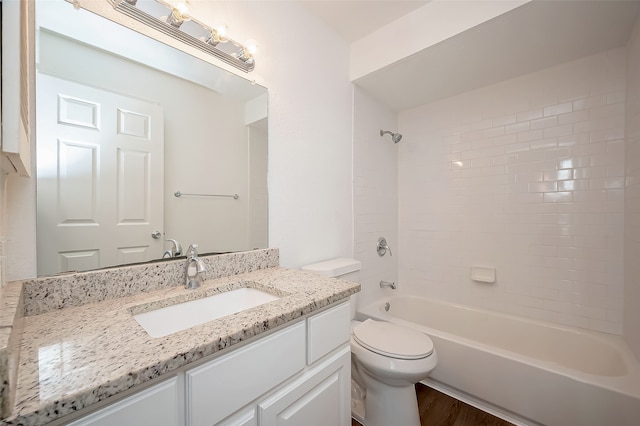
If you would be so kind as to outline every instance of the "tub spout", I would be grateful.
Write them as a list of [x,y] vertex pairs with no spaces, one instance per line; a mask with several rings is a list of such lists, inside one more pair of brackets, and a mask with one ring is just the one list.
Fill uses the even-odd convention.
[[380,288],[383,288],[388,287],[394,290],[397,288],[395,282],[392,282],[380,281],[379,286],[380,284]]

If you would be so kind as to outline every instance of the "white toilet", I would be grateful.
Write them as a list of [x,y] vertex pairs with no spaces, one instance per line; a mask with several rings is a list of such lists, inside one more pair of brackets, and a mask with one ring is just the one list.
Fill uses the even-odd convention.
[[[424,333],[392,323],[368,319],[363,322],[352,321],[351,351],[352,355],[352,416],[366,426],[387,426],[391,425],[420,426],[419,414],[414,385],[428,376],[437,364],[437,355],[430,338]],[[340,258],[305,266],[301,269],[323,275],[358,282],[357,274],[360,269],[360,262],[352,259]],[[352,296],[352,319],[355,314],[356,296]]]

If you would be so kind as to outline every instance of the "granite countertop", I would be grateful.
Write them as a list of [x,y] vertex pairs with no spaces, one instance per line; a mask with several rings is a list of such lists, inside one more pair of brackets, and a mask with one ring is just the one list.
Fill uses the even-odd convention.
[[[273,267],[256,271],[205,281],[199,290],[187,290],[180,286],[61,309],[24,317],[15,401],[12,413],[1,424],[39,425],[49,422],[200,359],[346,298],[359,291],[359,284],[277,267]],[[237,287],[255,287],[282,297],[278,300],[159,338],[152,338],[133,318],[132,314],[200,296],[206,296]]]

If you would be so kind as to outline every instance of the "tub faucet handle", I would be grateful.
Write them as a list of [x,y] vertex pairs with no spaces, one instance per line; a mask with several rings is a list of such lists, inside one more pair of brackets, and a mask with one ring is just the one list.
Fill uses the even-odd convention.
[[377,242],[376,248],[378,256],[383,257],[386,253],[388,249],[390,256],[392,256],[392,254],[391,250],[388,245],[386,240],[384,237],[380,237]]

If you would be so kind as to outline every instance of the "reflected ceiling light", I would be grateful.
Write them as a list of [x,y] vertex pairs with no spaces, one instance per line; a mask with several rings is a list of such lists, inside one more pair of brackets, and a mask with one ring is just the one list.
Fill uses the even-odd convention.
[[254,39],[242,44],[229,37],[227,25],[223,24],[217,24],[213,27],[206,25],[190,14],[189,5],[189,0],[107,0],[116,10],[150,27],[201,51],[209,54],[245,72],[251,72],[255,66],[255,53],[258,47]]
[[169,4],[180,13],[184,15],[188,13],[189,9],[188,2],[188,0],[184,0],[186,1],[178,1],[174,3],[170,2],[163,2]]
[[162,17],[164,21],[173,26],[177,28],[180,28],[184,21],[189,20],[188,14],[189,8],[186,0],[184,1],[176,1],[176,2],[161,0],[155,0],[171,9],[171,12],[166,18]]
[[178,9],[174,8],[171,12],[169,16],[165,19],[165,22],[169,23],[171,25],[177,28],[179,28],[186,19],[186,18]]
[[244,46],[241,51],[238,52],[238,58],[243,61],[247,63],[254,63],[254,56],[258,49],[258,45],[256,41],[252,39],[246,41]]
[[217,46],[219,42],[225,43],[229,41],[228,34],[228,28],[226,24],[219,24],[214,26],[210,31],[209,35],[205,41],[213,46]]

